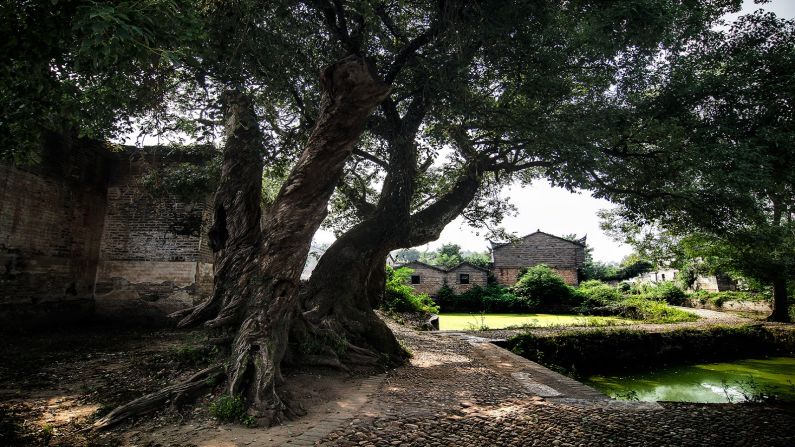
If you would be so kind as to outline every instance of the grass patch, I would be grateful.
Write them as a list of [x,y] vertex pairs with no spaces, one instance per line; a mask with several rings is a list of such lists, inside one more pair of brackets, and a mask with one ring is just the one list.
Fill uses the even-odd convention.
[[490,314],[444,313],[439,315],[440,330],[478,330],[533,327],[580,326],[607,326],[637,323],[635,321],[617,317],[545,314]]

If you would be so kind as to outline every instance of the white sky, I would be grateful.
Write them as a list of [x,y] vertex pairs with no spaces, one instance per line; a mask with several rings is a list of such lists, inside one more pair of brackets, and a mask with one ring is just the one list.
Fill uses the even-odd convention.
[[[602,199],[595,199],[587,192],[574,194],[560,188],[553,188],[544,180],[539,180],[528,187],[512,186],[503,191],[503,195],[508,196],[519,211],[515,217],[507,217],[502,224],[507,230],[521,236],[539,230],[559,236],[573,232],[580,236],[587,235],[587,242],[594,250],[594,259],[606,262],[618,262],[632,251],[630,247],[614,242],[599,229],[598,210],[612,207],[611,203]],[[476,235],[474,231],[459,218],[452,222],[446,227],[437,241],[419,248],[434,249],[445,243],[454,243],[460,245],[462,249],[474,251],[486,251],[488,244],[484,237]],[[774,12],[780,17],[795,18],[795,0],[774,0],[766,4],[758,5],[752,0],[744,0],[741,13],[726,16],[726,20],[734,20],[738,15],[752,12],[760,8]],[[330,232],[320,230],[316,235],[316,241],[330,243],[334,238]]]

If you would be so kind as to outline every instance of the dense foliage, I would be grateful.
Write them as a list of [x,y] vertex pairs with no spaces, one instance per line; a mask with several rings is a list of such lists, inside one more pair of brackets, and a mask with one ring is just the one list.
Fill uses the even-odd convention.
[[684,304],[686,297],[685,293],[673,284],[665,282],[653,285],[634,285],[630,289],[624,290],[594,280],[583,282],[574,292],[581,302],[577,310],[586,314],[619,316],[651,323],[673,323],[687,321],[693,321],[698,318],[691,313],[677,309],[670,306]]
[[[626,128],[619,136],[600,143],[614,149],[591,154],[586,162],[587,179],[581,179],[601,195],[623,206],[616,211],[622,227],[654,225],[678,238],[687,238],[690,250],[702,258],[716,260],[724,271],[734,271],[770,284],[774,289],[774,319],[787,320],[787,284],[795,274],[795,153],[791,143],[795,135],[795,81],[791,74],[795,68],[795,21],[781,19],[770,13],[759,11],[740,18],[727,29],[706,31],[680,52],[670,54],[655,66],[654,74],[640,82],[618,86],[616,100],[604,105],[606,114],[623,123]],[[614,156],[615,152],[633,155],[629,158]]]
[[414,272],[408,268],[403,268],[393,269],[387,266],[387,278],[383,306],[385,310],[399,313],[408,312],[439,313],[439,308],[428,295],[418,293],[411,287],[410,282],[411,274]]
[[495,284],[490,284],[485,287],[475,286],[460,294],[456,294],[449,286],[445,285],[438,291],[435,299],[442,312],[466,312],[475,313],[479,312],[496,313],[525,313],[537,311],[538,302],[534,300],[516,296],[509,288]]
[[572,290],[564,281],[562,277],[546,265],[540,264],[528,269],[520,275],[519,279],[513,287],[513,290],[517,297],[533,302],[536,302],[539,307],[562,306],[577,304]]
[[515,337],[507,342],[511,350],[527,358],[560,369],[574,376],[630,370],[643,370],[661,366],[711,361],[732,360],[749,356],[780,354],[792,354],[795,350],[795,340],[780,333],[771,331],[759,326],[715,327],[705,329],[680,329],[658,333],[636,330],[619,329],[566,332],[549,336],[535,336],[529,333]]

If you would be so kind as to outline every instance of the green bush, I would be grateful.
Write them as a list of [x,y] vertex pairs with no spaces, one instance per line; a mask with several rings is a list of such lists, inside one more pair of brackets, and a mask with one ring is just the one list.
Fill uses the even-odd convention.
[[624,299],[614,303],[608,304],[605,308],[607,314],[614,315],[636,320],[640,320],[647,323],[674,323],[694,321],[698,320],[698,316],[692,313],[681,310],[673,307],[664,302],[648,299],[639,296]]
[[596,280],[591,280],[581,283],[577,289],[578,294],[582,297],[581,305],[586,307],[603,306],[618,301],[622,299],[622,294],[615,288]]
[[573,289],[566,285],[562,277],[546,265],[540,264],[529,269],[521,275],[519,279],[513,288],[513,294],[529,303],[537,303],[541,307],[553,305],[570,305],[575,303],[577,295],[571,292]]
[[[671,307],[666,301],[680,302],[679,293],[683,294],[680,289],[666,285],[645,286],[641,289],[636,287],[636,291],[644,290],[644,294],[628,295],[623,294],[618,289],[598,281],[593,280],[582,282],[575,292],[581,297],[581,304],[577,310],[581,313],[610,316],[617,316],[652,323],[671,323],[693,321],[699,319],[694,314]],[[682,298],[681,303],[686,299]]]
[[247,426],[253,426],[255,422],[254,418],[246,413],[246,409],[245,404],[240,396],[223,395],[209,405],[209,413],[216,418],[223,422],[233,422],[240,423]]
[[417,293],[409,284],[410,278],[413,270],[406,268],[393,269],[387,266],[387,279],[383,306],[386,310],[399,313],[410,312],[439,313],[439,308],[429,296],[425,294]]
[[495,284],[490,284],[485,287],[477,285],[465,292],[457,295],[446,283],[436,295],[436,301],[443,312],[488,312],[495,313],[532,312],[538,304],[529,300],[520,298],[513,294],[509,288]]
[[651,299],[659,301],[663,301],[671,305],[681,305],[685,304],[687,297],[684,291],[672,282],[666,282],[661,282],[648,289],[647,296]]
[[616,372],[626,370],[641,370],[658,366],[719,361],[763,355],[790,355],[793,348],[792,340],[785,339],[790,332],[750,325],[737,327],[712,327],[704,329],[680,329],[662,332],[649,332],[640,330],[622,329],[578,331],[565,331],[551,335],[534,335],[530,333],[519,335],[507,341],[506,346],[521,356],[575,375],[580,374],[586,376],[591,374]]

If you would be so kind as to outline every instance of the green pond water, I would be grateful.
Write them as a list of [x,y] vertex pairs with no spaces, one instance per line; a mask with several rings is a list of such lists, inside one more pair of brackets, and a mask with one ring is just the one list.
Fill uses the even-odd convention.
[[666,368],[651,372],[613,376],[596,375],[589,378],[586,383],[612,397],[619,399],[637,399],[643,401],[669,401],[715,403],[738,402],[753,400],[755,396],[766,395],[789,401],[795,401],[795,357],[776,357],[765,359],[748,359],[725,363],[712,363]]
[[441,313],[439,317],[440,330],[476,330],[484,328],[493,329],[502,329],[514,326],[548,327],[553,326],[597,326],[630,324],[635,321],[614,317],[590,316],[555,314],[479,314],[457,313]]

